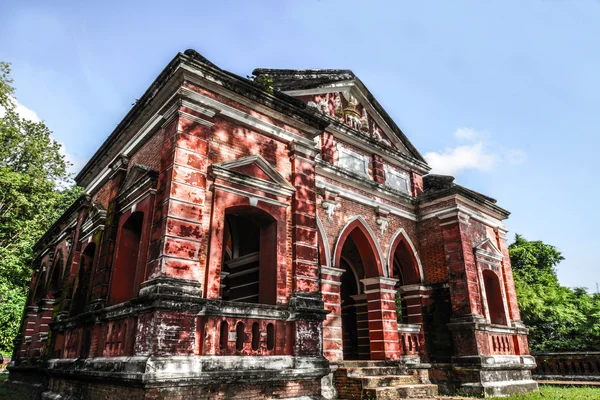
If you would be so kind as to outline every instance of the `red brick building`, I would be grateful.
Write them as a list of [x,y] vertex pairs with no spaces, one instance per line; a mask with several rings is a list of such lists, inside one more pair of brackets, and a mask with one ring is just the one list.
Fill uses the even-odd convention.
[[536,389],[530,371],[536,366],[528,351],[527,332],[520,320],[503,223],[509,214],[495,200],[454,183],[453,177],[431,175],[427,163],[364,85],[350,70],[254,70],[254,82],[220,69],[192,49],[172,60],[75,179],[86,192],[38,242],[35,270],[10,373],[11,383],[38,383],[44,398],[222,399],[289,398],[393,398],[433,396],[436,391],[489,395]]

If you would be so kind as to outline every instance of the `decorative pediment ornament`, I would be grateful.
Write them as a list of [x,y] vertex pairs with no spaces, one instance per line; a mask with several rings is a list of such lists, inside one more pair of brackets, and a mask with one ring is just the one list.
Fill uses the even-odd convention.
[[325,210],[328,218],[330,220],[332,219],[335,213],[336,207],[337,209],[340,203],[336,200],[340,193],[324,188],[322,188],[320,194],[322,195],[323,199],[321,203],[321,207]]
[[487,238],[474,247],[474,252],[476,256],[481,256],[485,257],[490,258],[497,261],[502,261],[504,257],[502,253],[496,246],[491,239]]
[[158,172],[148,167],[140,165],[134,165],[129,171],[117,196],[117,201],[121,210],[128,208],[143,198],[142,195],[153,193],[157,190],[155,189],[158,179]]
[[211,167],[211,172],[215,177],[230,182],[249,187],[268,193],[281,196],[290,197],[294,194],[296,190],[272,165],[259,155],[254,155],[240,158],[230,161],[213,164]]
[[87,215],[81,227],[80,234],[80,241],[83,241],[98,231],[104,230],[105,223],[107,212],[99,203],[95,203],[91,205]]
[[388,227],[390,210],[383,207],[377,207],[376,212],[376,224],[379,226],[381,234],[385,233]]

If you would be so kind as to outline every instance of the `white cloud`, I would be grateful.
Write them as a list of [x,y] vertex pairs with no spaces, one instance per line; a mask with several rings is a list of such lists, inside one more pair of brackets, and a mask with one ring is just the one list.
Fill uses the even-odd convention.
[[432,168],[431,173],[447,175],[453,175],[465,169],[488,170],[497,162],[496,155],[487,153],[482,142],[479,142],[472,145],[464,145],[452,148],[447,148],[440,152],[430,152],[425,154],[424,157]]
[[446,148],[439,152],[428,152],[424,156],[427,161],[432,168],[431,173],[447,175],[455,175],[465,170],[489,171],[499,164],[506,163],[512,165],[523,164],[526,160],[526,153],[519,149],[511,149],[505,150],[500,146],[496,146],[490,139],[492,135],[488,132],[483,132],[470,128],[459,128],[454,132],[454,136],[457,140],[470,143]]

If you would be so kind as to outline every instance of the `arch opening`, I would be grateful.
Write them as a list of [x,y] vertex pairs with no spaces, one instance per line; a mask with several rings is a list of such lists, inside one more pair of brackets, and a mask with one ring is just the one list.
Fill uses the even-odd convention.
[[75,291],[73,297],[73,302],[71,310],[71,315],[74,316],[83,312],[87,303],[87,298],[88,298],[91,275],[96,249],[96,244],[92,241],[86,247],[80,258],[79,269],[77,276],[77,281]]
[[53,268],[52,273],[49,284],[48,293],[51,297],[55,298],[59,296],[62,289],[62,274],[64,267],[64,263],[63,256],[62,252],[59,252],[58,256]]
[[404,239],[400,238],[391,256],[392,270],[392,276],[398,280],[396,287],[398,291],[396,295],[396,303],[397,319],[399,324],[406,324],[410,323],[409,318],[409,314],[421,313],[419,304],[411,304],[413,309],[409,312],[409,305],[406,299],[406,294],[402,290],[402,286],[420,284],[421,280],[420,272],[414,255]]
[[486,298],[490,320],[491,324],[506,325],[507,323],[501,289],[500,282],[496,273],[490,270],[486,270],[482,272],[486,294]]
[[277,294],[277,226],[275,219],[265,212],[255,207],[243,206],[228,208],[225,213],[225,228],[223,234],[222,265],[221,274],[221,298],[228,301],[267,304],[276,304]]
[[[341,285],[340,289],[341,299],[342,325],[343,357],[346,360],[366,360],[370,359],[370,348],[368,306],[366,297],[362,289],[361,279],[364,279],[366,275],[364,257],[354,239],[354,237],[351,233],[346,240],[342,248],[340,264],[339,265],[344,271],[341,276]],[[372,257],[367,259],[367,262],[372,261]]]
[[118,304],[130,300],[135,296],[136,278],[140,253],[144,213],[139,211],[131,214],[122,226],[119,237],[113,277],[111,285],[111,304]]

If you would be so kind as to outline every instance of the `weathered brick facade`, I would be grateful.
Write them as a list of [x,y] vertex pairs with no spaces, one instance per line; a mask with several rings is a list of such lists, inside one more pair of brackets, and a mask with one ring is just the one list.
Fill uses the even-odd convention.
[[[426,162],[366,88],[349,70],[255,70],[253,74],[273,83],[270,89],[222,70],[192,50],[175,57],[75,179],[86,191],[36,245],[38,255],[20,335],[16,340],[10,381],[14,383],[42,380],[45,398],[107,399],[125,396],[138,399],[311,398],[342,396],[353,398],[381,393],[375,384],[397,384],[397,396],[434,393],[430,380],[445,390],[484,395],[536,389],[530,371],[535,365],[528,352],[526,330],[520,320],[502,220],[509,216],[494,200],[456,184],[451,177],[429,175]],[[378,379],[377,368],[394,368],[399,378]]]

